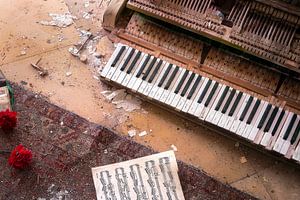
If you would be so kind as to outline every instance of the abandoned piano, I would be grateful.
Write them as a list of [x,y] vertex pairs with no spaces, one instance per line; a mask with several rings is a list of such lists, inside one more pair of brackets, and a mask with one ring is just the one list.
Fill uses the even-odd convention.
[[295,163],[300,163],[300,1],[290,0],[279,1],[271,0],[235,0],[229,1],[207,0],[112,0],[104,15],[103,26],[112,33],[113,37],[118,44],[116,49],[101,73],[101,79],[135,93],[144,99],[176,113],[181,116],[215,130],[224,135],[241,140],[255,147]]

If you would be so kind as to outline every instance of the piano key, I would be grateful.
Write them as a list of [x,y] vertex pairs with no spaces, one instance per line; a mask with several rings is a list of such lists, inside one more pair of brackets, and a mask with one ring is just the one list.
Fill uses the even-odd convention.
[[181,71],[182,73],[183,69],[177,66],[175,66],[175,68],[170,77],[169,77],[167,82],[164,88],[164,90],[160,98],[161,103],[162,102],[166,102],[170,93],[174,91],[176,86],[173,86],[177,83],[176,82],[180,75],[181,77]]
[[155,81],[154,79],[155,84],[154,82],[153,87],[150,92],[149,95],[150,98],[154,98],[155,96],[155,95],[159,89],[161,87],[157,86],[160,84],[161,80],[165,74],[166,72],[169,68],[169,67],[172,68],[172,66],[170,66],[170,64],[164,61],[161,68],[162,68],[160,72],[158,72],[159,74],[158,78]]
[[165,81],[171,70],[173,65],[171,64],[169,64],[168,67],[165,72],[158,85],[158,87],[161,87]]
[[146,59],[145,60],[143,64],[142,62],[142,64],[137,74],[136,73],[136,78],[137,78],[135,82],[134,83],[133,87],[131,89],[135,92],[136,90],[137,92],[140,87],[140,86],[144,80],[141,78],[140,78],[145,70],[147,70],[151,62],[154,58],[153,56],[147,55]]
[[297,114],[294,114],[291,121],[285,134],[283,138],[285,140],[280,151],[281,154],[285,155],[287,152],[290,146],[291,142],[290,142],[292,135],[292,133],[296,130],[297,126]]
[[299,135],[300,131],[300,121],[299,119],[297,126],[293,135],[291,139],[291,144],[293,145],[297,139]]
[[[216,112],[212,121],[210,122],[216,125],[218,124],[222,115],[222,110],[224,107],[230,95],[232,90],[234,89],[230,88],[229,88],[224,97],[224,95],[221,96],[221,100],[220,98],[219,101],[215,109]],[[226,92],[226,87],[225,90]],[[221,101],[221,105],[220,103]]]
[[215,108],[216,108],[219,103],[220,99],[223,98],[225,92],[229,90],[229,87],[225,85],[221,85],[221,89],[219,91],[217,95],[218,95],[214,100],[214,101],[207,114],[205,118],[205,121],[210,122],[212,121],[216,112]]
[[178,86],[181,81],[183,76],[186,72],[187,70],[183,68],[180,68],[180,72],[177,77],[176,79],[177,80],[172,82],[172,86],[171,90],[169,90],[168,96],[165,102],[167,105],[171,106],[171,104],[176,94],[175,91],[178,87]]
[[139,71],[139,70],[144,63],[148,55],[143,53],[142,54],[136,65],[132,70],[130,74],[127,75],[123,81],[124,86],[128,86],[126,87],[132,89],[134,85],[134,84],[138,78],[136,76]]
[[137,64],[138,61],[142,55],[142,52],[140,51],[139,50],[131,64],[130,65],[126,72],[128,74],[132,73],[131,72]]
[[205,120],[206,117],[210,111],[211,107],[212,109],[213,104],[219,93],[223,85],[218,83],[214,81],[213,81],[210,88],[209,89],[206,96],[204,98],[201,104],[201,109],[202,109],[201,113],[199,117],[201,120]]
[[155,94],[154,99],[158,100],[160,99],[162,95],[165,90],[164,85],[166,85],[168,81],[168,77],[172,76],[175,71],[175,69],[179,69],[180,68],[174,65],[169,65],[168,68],[165,73],[162,79],[163,79],[165,80],[161,81],[160,82],[158,85],[158,89]]
[[157,61],[157,58],[155,57],[153,57],[153,60],[152,58],[148,67],[147,67],[145,72],[142,78],[142,80],[146,80],[149,75],[151,71],[155,65]]
[[115,71],[117,71],[117,68],[121,68],[120,67],[129,53],[129,51],[127,50],[131,49],[131,47],[125,46],[125,49],[118,60],[114,66],[111,66],[111,67],[105,77],[106,79],[111,80],[112,80],[112,76],[113,76]]
[[145,69],[146,71],[142,77],[142,81],[137,91],[140,93],[145,95],[144,92],[146,89],[148,85],[148,81],[151,75],[154,71],[156,67],[160,61],[160,59],[154,57],[150,62],[150,63]]
[[[229,118],[230,118],[229,113],[235,101],[238,96],[239,91],[238,91],[234,89],[234,90],[231,91],[230,95],[225,104],[222,110],[222,114],[218,123],[218,126],[222,128],[225,128],[226,125]],[[227,104],[229,105],[226,105]]]
[[115,66],[119,60],[126,49],[127,47],[126,46],[122,46],[120,50],[115,58],[111,64],[112,67],[116,67]]
[[153,58],[153,56],[149,55],[147,55],[146,58],[142,64],[137,74],[136,75],[137,78],[139,78],[142,74],[147,65],[150,59],[151,61]]
[[237,120],[237,116],[239,111],[241,108],[246,97],[246,94],[242,92],[239,92],[238,96],[235,101],[232,107],[229,112],[229,118],[228,116],[226,124],[224,128],[227,130],[230,130],[233,124],[234,120]]
[[188,99],[189,92],[192,88],[195,82],[198,75],[197,75],[194,73],[192,73],[189,78],[182,91],[181,92],[180,97],[181,95],[181,97],[177,105],[176,104],[176,109],[179,110],[179,111],[183,109],[183,107],[187,101]]
[[215,81],[209,79],[206,84],[204,88],[201,92],[202,92],[199,97],[197,102],[197,106],[196,111],[194,114],[196,117],[200,117],[203,109],[204,107],[205,97],[206,99],[209,95],[209,93],[211,89],[215,83]]
[[190,107],[188,111],[189,114],[194,115],[195,115],[195,113],[197,109],[199,102],[198,104],[198,100],[202,93],[206,85],[209,80],[209,78],[203,77],[201,80],[197,90],[196,89],[195,96]]
[[[126,70],[124,69],[131,67],[130,64],[131,66],[133,59],[134,61],[139,51],[137,50],[132,49],[130,53],[131,54],[133,50],[134,53],[127,58],[126,58],[126,60],[123,65],[120,69],[121,70],[119,75],[116,81],[116,82],[120,84],[122,83],[124,79],[127,74]],[[129,58],[130,56],[130,59],[127,59]]]
[[[248,137],[248,139],[252,141],[257,144],[259,144],[261,141],[264,134],[264,130],[268,120],[271,116],[271,114],[273,110],[275,107],[268,103],[268,105],[263,109],[260,112],[259,118],[257,120],[258,124],[255,124],[255,125],[251,131],[251,133]],[[252,131],[255,130],[256,130],[256,132]]]
[[288,118],[290,112],[283,110],[282,110],[280,114],[279,118],[274,127],[271,133],[272,136],[270,140],[268,145],[265,147],[269,150],[272,150],[277,140],[278,139],[282,129],[285,123]]
[[250,99],[250,95],[248,94],[246,94],[242,104],[237,114],[235,119],[234,120],[230,129],[231,132],[236,132],[239,126],[240,122],[240,120],[239,119],[249,100]]
[[260,110],[258,110],[260,106],[261,102],[261,100],[257,99],[252,108],[250,108],[250,112],[249,116],[245,119],[246,121],[246,125],[245,129],[242,134],[242,137],[248,138],[248,137],[250,134],[254,124],[255,124],[255,120],[256,121],[259,114]]
[[196,74],[195,78],[195,82],[194,82],[192,87],[187,97],[187,99],[181,111],[184,112],[188,112],[188,111],[191,106],[195,96],[196,96],[197,88],[201,85],[201,81],[202,77],[203,76],[199,75]]
[[[109,70],[112,66],[112,65],[118,56],[118,58],[117,61],[121,55],[126,48],[126,47],[122,45],[119,43],[116,48],[109,60],[103,69],[101,73],[101,77],[105,77],[107,74]],[[121,54],[120,55],[120,56],[117,55]]]
[[161,60],[159,62],[152,73],[148,80],[148,83],[143,93],[145,95],[149,97],[150,99],[149,93],[150,95],[151,90],[153,89],[155,90],[154,86],[155,86],[160,82],[156,79],[158,79],[161,73],[162,69],[163,69],[166,62]]
[[194,82],[193,86],[190,91],[187,97],[187,99],[191,99],[191,98],[194,94],[196,90],[196,89],[198,86],[201,80],[202,76],[200,75],[196,75],[197,78],[196,79],[195,84]]
[[236,133],[237,134],[243,137],[246,137],[246,133],[244,134],[245,131],[247,127],[247,122],[246,124],[248,117],[249,117],[254,106],[257,100],[257,99],[253,97],[252,99],[251,96],[240,118],[240,123],[238,129]]
[[118,61],[115,67],[114,66],[114,71],[112,75],[111,77],[110,75],[110,79],[113,81],[117,81],[118,78],[122,71],[120,70],[125,64],[125,63],[128,59],[129,58],[132,51],[134,52],[134,48],[133,50],[131,47],[127,47],[129,48],[125,50],[127,51],[123,53],[125,53],[124,57],[121,57],[120,60],[119,64]]
[[184,87],[184,88],[181,93],[182,98],[184,95],[185,97],[185,95],[190,87],[191,84],[194,79],[195,75],[195,73],[192,73],[187,82],[185,86]]
[[281,108],[277,107],[275,107],[275,108],[272,112],[271,116],[268,121],[264,129],[264,133],[262,139],[260,143],[261,145],[266,146],[268,145],[272,137],[272,131],[275,127],[279,119],[280,120],[282,119],[283,115],[282,115],[281,119],[280,118],[282,110]]
[[136,53],[139,51],[132,48],[128,56],[120,69],[122,71],[126,70],[125,69],[128,65],[132,57],[136,50]]
[[294,114],[295,113],[289,112],[288,116],[285,123],[284,124],[283,128],[282,128],[278,137],[274,145],[273,150],[279,153],[280,153],[280,151],[285,140],[283,139],[284,135],[286,132],[288,128]]
[[192,72],[188,70],[186,70],[179,83],[177,87],[174,92],[175,94],[173,99],[171,105],[172,106],[176,108],[177,105],[182,97],[181,98],[181,93],[184,88],[184,87],[188,81],[190,75],[191,77],[192,73]]

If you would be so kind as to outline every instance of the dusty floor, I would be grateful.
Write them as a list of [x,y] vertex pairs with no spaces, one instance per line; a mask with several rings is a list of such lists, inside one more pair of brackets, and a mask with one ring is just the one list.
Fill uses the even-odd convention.
[[[155,153],[152,149],[146,147],[116,133],[100,125],[90,122],[83,118],[69,111],[63,109],[50,103],[41,95],[37,95],[14,83],[13,87],[17,93],[15,97],[17,101],[15,108],[18,113],[18,126],[12,131],[5,134],[0,130],[1,137],[0,144],[1,148],[0,167],[0,199],[3,200],[35,199],[40,200],[78,200],[87,199],[91,200],[96,199],[96,195],[93,183],[91,169],[93,167],[119,162],[126,160],[148,155]],[[204,172],[190,165],[179,161],[178,164],[178,172],[184,194],[186,199],[227,200],[233,200],[256,199],[249,195],[213,179]],[[21,170],[12,170],[8,165],[6,161],[10,154],[3,153],[3,149],[8,150],[19,144],[20,143],[32,150],[34,158],[32,164],[27,169]],[[36,109],[32,110],[33,105]]]
[[[22,84],[27,88],[47,96],[51,102],[75,113],[94,122],[102,124],[122,134],[127,135],[128,130],[148,131],[148,135],[142,137],[136,136],[132,139],[144,144],[148,145],[158,151],[170,149],[173,143],[178,149],[176,153],[178,159],[184,161],[202,169],[219,180],[251,194],[261,199],[300,199],[300,171],[289,165],[276,160],[256,151],[235,142],[180,118],[147,103],[143,103],[140,110],[128,113],[107,102],[100,92],[109,88],[94,77],[97,73],[95,69],[84,64],[70,54],[67,50],[80,39],[77,28],[85,30],[89,29],[95,34],[102,36],[107,33],[101,29],[101,16],[106,5],[107,1],[90,1],[89,6],[86,1],[64,0],[26,0],[21,3],[17,0],[5,1],[1,0],[0,5],[0,68],[5,74],[9,80]],[[63,28],[42,25],[36,22],[49,19],[48,13],[65,13],[69,11],[78,18],[73,25]],[[40,65],[49,70],[49,76],[42,78],[38,76],[37,71],[30,66],[30,62],[35,62],[42,56]],[[240,162],[241,157],[245,157],[248,161],[244,163]],[[92,13],[91,18],[85,19],[87,13]],[[66,76],[66,72],[72,72],[72,76]]]

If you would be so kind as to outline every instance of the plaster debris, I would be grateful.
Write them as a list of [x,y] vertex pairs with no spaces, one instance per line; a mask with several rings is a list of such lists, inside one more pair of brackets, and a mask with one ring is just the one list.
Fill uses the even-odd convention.
[[245,156],[241,156],[243,157],[240,157],[240,163],[242,163],[243,164],[247,162],[247,160]]
[[238,148],[240,144],[238,143],[240,142],[236,142],[235,145],[236,148]]
[[26,55],[26,51],[24,50],[23,49],[20,53],[20,55]]
[[136,136],[136,133],[137,131],[133,129],[134,130],[129,130],[128,133],[129,136],[132,137]]
[[104,154],[107,154],[108,152],[108,150],[106,149],[104,149]]
[[147,135],[148,134],[147,131],[143,131],[139,133],[139,136],[142,137]]
[[172,143],[171,148],[172,150],[176,152],[178,151],[177,147],[173,144]]
[[48,26],[56,26],[62,28],[68,27],[69,26],[75,22],[73,20],[77,19],[77,18],[69,13],[61,14],[49,13],[49,16],[53,19],[50,21],[46,21],[44,20],[39,22],[40,24]]
[[134,98],[133,99],[131,95],[126,93],[124,89],[119,89],[121,90],[109,91],[102,91],[101,94],[109,101],[115,105],[116,105],[116,108],[121,109],[123,109],[128,112],[131,112],[135,110],[141,109],[140,104],[141,106],[141,101],[138,99]]
[[68,77],[72,75],[72,72],[66,72],[66,76]]

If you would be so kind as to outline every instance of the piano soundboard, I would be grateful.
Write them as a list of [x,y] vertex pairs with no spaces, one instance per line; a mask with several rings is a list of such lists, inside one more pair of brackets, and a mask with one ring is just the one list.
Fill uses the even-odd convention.
[[186,68],[161,56],[156,56],[145,51],[123,44],[119,43],[108,62],[101,72],[101,79],[110,83],[127,89],[128,91],[133,92],[145,99],[157,104],[187,118],[200,123],[208,125],[219,130],[224,134],[233,135],[243,140],[244,142],[253,144],[275,154],[280,155],[293,162],[300,163],[300,115],[294,109],[279,103],[272,98],[266,98],[217,78],[205,73]]

